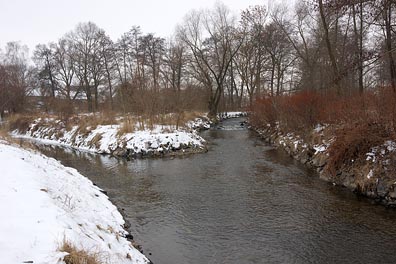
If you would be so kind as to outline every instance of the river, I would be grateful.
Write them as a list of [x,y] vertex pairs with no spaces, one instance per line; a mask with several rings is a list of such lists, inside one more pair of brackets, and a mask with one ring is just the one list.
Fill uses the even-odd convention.
[[137,241],[143,246],[145,254],[156,264],[247,263],[396,263],[396,211],[373,204],[340,187],[321,181],[316,173],[299,164],[282,151],[277,150],[263,142],[252,132],[239,125],[242,119],[233,119],[222,122],[219,127],[203,132],[202,136],[209,141],[209,152],[180,158],[148,159],[128,161],[107,156],[91,154],[53,146],[38,146],[43,153],[59,160],[66,166],[74,167],[107,192],[110,198],[126,215],[132,225],[130,229]]

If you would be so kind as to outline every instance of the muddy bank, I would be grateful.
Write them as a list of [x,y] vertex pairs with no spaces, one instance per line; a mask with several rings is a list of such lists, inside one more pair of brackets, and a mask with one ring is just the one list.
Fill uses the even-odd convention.
[[251,127],[262,139],[271,144],[286,151],[292,157],[302,163],[317,170],[321,179],[329,182],[349,189],[357,194],[373,199],[376,202],[391,207],[396,207],[396,143],[391,141],[386,141],[382,144],[371,148],[369,152],[354,158],[344,160],[342,164],[336,169],[331,163],[330,150],[336,139],[331,128],[323,126],[316,127],[308,137],[308,139],[303,139],[298,135],[291,133],[285,133],[279,130],[279,126],[275,127],[268,126],[264,128]]

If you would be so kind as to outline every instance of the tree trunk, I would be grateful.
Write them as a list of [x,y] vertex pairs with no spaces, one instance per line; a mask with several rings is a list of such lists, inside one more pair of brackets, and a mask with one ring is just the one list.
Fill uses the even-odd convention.
[[222,93],[222,85],[221,83],[217,83],[217,85],[216,90],[214,95],[211,95],[209,103],[209,117],[216,117],[216,116],[218,112],[218,108]]
[[328,53],[332,67],[333,71],[333,80],[338,94],[340,95],[341,93],[340,81],[341,79],[339,75],[339,71],[334,53],[332,47],[329,34],[329,29],[328,25],[326,21],[325,12],[324,14],[323,0],[319,0],[319,9],[323,28],[325,36],[325,40]]
[[356,17],[357,14],[355,5],[352,6],[353,10],[353,21],[355,40],[356,53],[356,57],[358,68],[358,82],[359,86],[358,89],[360,94],[362,94],[364,89],[363,84],[363,31],[363,7],[362,0],[360,0],[360,6],[359,4],[360,12],[360,18],[359,29],[358,31]]
[[93,105],[91,89],[89,83],[89,82],[86,77],[85,80],[84,88],[87,100],[88,110],[88,112],[93,112]]
[[98,103],[99,99],[98,88],[98,84],[95,83],[94,87],[94,91],[95,99],[94,104],[95,108],[94,111],[98,111]]
[[385,27],[386,35],[386,50],[388,55],[389,65],[391,86],[394,92],[396,92],[396,73],[395,64],[393,56],[392,43],[392,15],[391,17],[392,11],[392,2],[391,0],[387,0],[386,2],[387,6],[384,10]]
[[276,96],[279,96],[280,95],[281,79],[282,74],[281,71],[281,64],[279,61],[277,64],[277,81]]
[[51,97],[55,97],[55,93],[56,87],[54,79],[53,74],[52,75],[53,70],[51,66],[50,58],[48,57],[50,56],[47,52],[43,55],[45,56],[45,60],[46,66],[48,69],[48,75],[51,85]]
[[107,78],[109,89],[110,104],[111,110],[114,110],[113,99],[113,95],[111,79],[111,74],[109,69],[108,62],[106,56],[104,56],[105,62],[105,68],[107,76]]
[[88,108],[88,112],[93,112],[93,106],[92,97],[90,92],[87,92],[87,90],[91,89],[89,88],[90,87],[86,88],[86,93]]
[[276,64],[275,66],[275,61],[276,60],[272,59],[271,77],[270,82],[271,96],[275,95],[274,94],[274,80],[275,70]]

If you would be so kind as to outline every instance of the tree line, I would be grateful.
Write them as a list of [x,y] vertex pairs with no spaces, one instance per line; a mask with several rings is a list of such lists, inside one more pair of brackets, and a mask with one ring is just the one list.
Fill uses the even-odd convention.
[[16,42],[8,43],[0,56],[0,111],[2,115],[25,110],[28,95],[38,95],[45,99],[44,103],[47,111],[54,111],[61,106],[60,101],[66,102],[66,108],[76,102],[84,102],[87,111],[113,110],[118,112],[144,114],[150,116],[162,113],[179,113],[192,110],[206,110],[212,116],[221,110],[236,109],[251,106],[256,98],[277,96],[303,90],[314,90],[323,94],[332,93],[347,95],[390,85],[396,92],[395,39],[395,20],[394,13],[396,5],[395,0],[305,0],[296,2],[295,6],[277,5],[250,6],[236,16],[223,3],[217,3],[212,9],[194,10],[188,13],[170,38],[159,37],[150,33],[143,33],[139,26],[134,26],[115,41],[110,38],[106,32],[93,22],[81,23],[58,40],[50,43],[37,45],[33,52],[33,65],[29,64],[27,48]]

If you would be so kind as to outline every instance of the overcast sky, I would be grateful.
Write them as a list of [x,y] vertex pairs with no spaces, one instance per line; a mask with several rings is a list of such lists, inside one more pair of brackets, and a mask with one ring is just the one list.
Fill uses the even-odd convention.
[[[128,31],[134,25],[139,25],[144,33],[154,33],[158,36],[169,37],[174,31],[176,24],[181,22],[185,14],[192,9],[207,8],[212,8],[217,0],[94,0],[0,0],[0,47],[3,48],[8,41],[20,41],[28,46],[31,52],[37,43],[46,43],[57,40],[66,33],[70,31],[80,22],[92,21],[102,28],[115,40],[123,33]],[[222,2],[235,12],[242,10],[251,5],[266,4],[268,0],[223,0]]]

